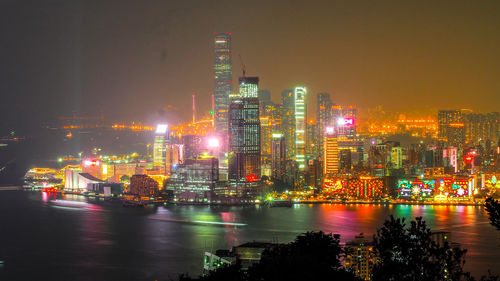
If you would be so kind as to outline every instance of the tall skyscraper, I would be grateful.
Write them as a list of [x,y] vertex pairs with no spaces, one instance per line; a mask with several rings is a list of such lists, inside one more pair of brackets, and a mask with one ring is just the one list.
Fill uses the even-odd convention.
[[[230,181],[237,182],[252,182],[261,177],[261,154],[260,131],[259,106],[259,101],[257,97],[244,97],[245,90],[248,94],[248,89],[254,89],[257,94],[258,84],[249,85],[248,80],[240,79],[240,94],[232,99],[229,109],[229,145],[230,150],[228,168],[228,176]],[[252,82],[258,82],[258,78]]]
[[259,78],[257,77],[240,77],[239,80],[239,94],[244,98],[258,98],[258,88]]
[[285,90],[281,92],[282,106],[282,132],[285,139],[286,159],[293,159],[295,152],[295,113],[294,115],[295,110],[294,91],[292,90]]
[[320,157],[323,153],[323,145],[324,133],[327,126],[332,126],[332,108],[333,104],[330,97],[330,94],[326,93],[317,93],[317,112],[316,117],[317,121],[316,123],[319,134],[319,141],[318,148]]
[[274,179],[283,180],[285,169],[285,140],[284,135],[277,133],[272,135],[271,150],[272,159],[271,168],[271,177]]
[[227,135],[228,127],[228,112],[230,100],[229,99],[232,89],[232,63],[231,40],[231,33],[215,33],[215,54],[214,73],[215,77],[214,98],[214,121],[215,131],[219,136],[224,137]]
[[468,113],[464,114],[464,123],[465,130],[466,142],[472,144],[478,144],[482,140],[487,140],[491,142],[496,143],[498,138],[500,114],[496,112],[480,114],[482,113]]
[[306,118],[307,112],[306,101],[307,91],[305,87],[296,87],[294,91],[295,109],[295,158],[297,162],[299,170],[305,170],[305,157],[306,135]]
[[168,139],[168,125],[164,124],[161,124],[157,126],[155,133],[153,148],[153,167],[165,173],[166,169],[166,147]]
[[357,124],[358,120],[357,113],[357,109],[352,106],[332,106],[332,112],[331,110],[332,118],[332,123],[334,124],[336,133],[339,138],[344,139],[352,139],[356,136],[357,130]]
[[447,141],[448,144],[457,147],[461,147],[465,141],[465,127],[463,115],[460,110],[438,110],[438,135],[439,139]]
[[323,153],[324,153],[323,159],[323,163],[324,175],[328,175],[335,174],[339,172],[339,157],[338,140],[336,135],[334,127],[329,126],[325,130],[325,134],[323,143],[324,143]]

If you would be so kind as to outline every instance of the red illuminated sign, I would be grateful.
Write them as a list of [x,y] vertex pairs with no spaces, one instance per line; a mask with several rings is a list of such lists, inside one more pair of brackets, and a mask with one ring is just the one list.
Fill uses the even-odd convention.
[[248,174],[246,177],[246,181],[249,182],[254,182],[258,180],[257,176],[253,174]]

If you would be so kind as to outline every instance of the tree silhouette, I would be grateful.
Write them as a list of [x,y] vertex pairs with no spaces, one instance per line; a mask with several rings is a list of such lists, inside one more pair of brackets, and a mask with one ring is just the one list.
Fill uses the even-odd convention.
[[260,262],[249,268],[248,273],[249,280],[285,280],[289,281],[298,280],[360,280],[351,273],[346,272],[341,265],[340,258],[343,253],[341,246],[339,245],[340,239],[340,235],[327,234],[321,231],[317,232],[308,232],[299,236],[292,242],[288,244],[280,245],[264,250]]
[[406,227],[405,219],[395,219],[392,215],[389,220],[386,220],[381,229],[377,230],[377,234],[374,237],[374,246],[379,259],[375,265],[373,271],[373,280],[413,281],[452,280],[470,280],[470,274],[463,271],[463,266],[465,262],[464,257],[466,250],[457,248],[452,248],[446,240],[443,245],[439,245],[431,239],[431,231],[421,217],[417,217],[415,221],[411,221],[410,227]]
[[500,202],[491,197],[486,199],[485,206],[487,211],[489,215],[490,223],[499,230],[500,230]]
[[[250,267],[247,272],[242,271],[238,264],[222,267],[212,272],[205,276],[199,278],[199,280],[231,280],[238,281],[242,280],[249,281],[281,281],[326,280],[349,281],[362,281],[351,273],[345,271],[342,266],[340,260],[343,251],[339,244],[341,236],[320,232],[308,232],[298,236],[293,242],[286,244],[282,244],[276,245],[263,251],[260,262]],[[194,280],[184,274],[180,279],[183,281]]]

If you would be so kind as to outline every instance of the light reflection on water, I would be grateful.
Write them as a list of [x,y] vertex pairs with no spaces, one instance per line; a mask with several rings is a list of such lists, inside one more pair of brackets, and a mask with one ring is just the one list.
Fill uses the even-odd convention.
[[[51,274],[51,269],[67,280],[73,280],[77,277],[86,276],[94,280],[106,280],[125,279],[136,280],[175,279],[179,273],[188,272],[194,275],[201,273],[203,251],[208,250],[225,249],[249,241],[270,241],[289,242],[302,232],[316,230],[341,234],[341,240],[345,242],[361,232],[370,238],[389,215],[411,219],[421,215],[433,230],[452,231],[452,238],[468,249],[466,268],[476,274],[485,274],[488,268],[495,270],[500,264],[499,233],[489,225],[487,217],[482,207],[468,206],[430,206],[347,204],[295,205],[291,208],[198,206],[177,206],[134,208],[123,208],[119,203],[90,199],[80,196],[67,196],[63,199],[87,202],[86,208],[56,208],[50,201],[55,199],[39,193],[19,192],[8,192],[0,196],[0,223],[9,226],[8,231],[0,231],[0,259],[6,260],[5,268],[28,279]],[[213,225],[183,222],[204,221],[227,223],[242,223],[246,226]],[[53,264],[65,264],[59,269],[51,268]],[[12,209],[17,216],[12,217]]]

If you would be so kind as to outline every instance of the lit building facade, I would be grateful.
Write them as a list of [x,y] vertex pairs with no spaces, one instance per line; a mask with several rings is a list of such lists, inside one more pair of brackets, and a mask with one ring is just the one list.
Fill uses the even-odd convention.
[[283,180],[285,169],[286,154],[285,145],[285,137],[281,134],[277,133],[272,135],[271,150],[272,159],[271,168],[271,177],[274,179]]
[[259,93],[258,88],[259,78],[257,77],[240,77],[239,80],[239,94],[244,98],[258,98]]
[[306,138],[306,125],[307,107],[306,108],[307,89],[304,87],[296,87],[294,91],[295,108],[294,112],[295,118],[295,159],[297,162],[299,171],[304,171],[306,166],[305,160]]
[[295,128],[296,124],[295,119],[295,111],[294,90],[285,90],[281,92],[282,106],[282,133],[285,139],[286,157],[288,159],[293,159],[295,152]]
[[457,147],[461,147],[465,141],[465,126],[462,111],[458,110],[438,110],[438,139],[446,141],[450,145]]
[[355,275],[364,280],[372,280],[372,270],[376,259],[376,255],[374,247],[373,242],[368,242],[362,234],[357,235],[353,241],[347,242],[344,248],[345,254],[344,264],[346,271],[351,272]]
[[158,125],[155,132],[153,148],[153,168],[161,171],[164,172],[166,171],[166,147],[168,140],[168,126],[164,124],[160,124],[162,125]]
[[317,122],[316,122],[318,134],[319,144],[318,142],[319,152],[318,150],[319,155],[323,155],[323,145],[324,133],[327,127],[332,125],[332,108],[333,104],[330,97],[330,93],[317,93],[317,111],[316,116]]
[[219,178],[219,166],[217,157],[205,156],[201,157],[187,159],[181,164],[177,165],[173,171],[172,176],[168,181],[167,185],[167,189],[172,190],[175,200],[185,202],[211,202],[214,198],[215,194],[214,191]]
[[499,124],[498,123],[500,119],[500,114],[496,112],[495,112],[481,114],[479,113],[470,113],[464,114],[464,125],[466,142],[472,144],[478,144],[482,140],[486,140],[495,143],[498,141]]
[[339,170],[339,156],[338,141],[337,137],[334,132],[334,127],[327,127],[325,131],[325,136],[323,141],[324,145],[323,153],[324,153],[323,159],[323,163],[324,175],[338,174]]
[[260,178],[261,174],[261,127],[259,115],[259,101],[257,97],[251,97],[245,98],[240,95],[232,99],[229,110],[229,146],[230,150],[228,164],[228,177],[231,182],[244,182],[251,178],[252,182],[256,178]]
[[228,110],[230,101],[229,96],[232,90],[232,62],[231,39],[231,33],[215,33],[215,51],[214,74],[215,85],[214,90],[214,124],[216,133],[222,136],[226,136],[228,129]]

